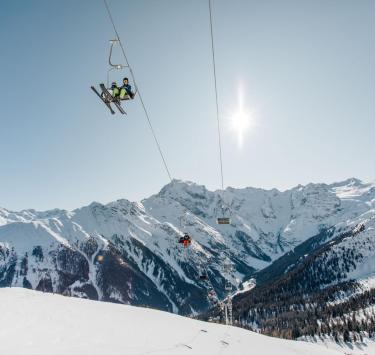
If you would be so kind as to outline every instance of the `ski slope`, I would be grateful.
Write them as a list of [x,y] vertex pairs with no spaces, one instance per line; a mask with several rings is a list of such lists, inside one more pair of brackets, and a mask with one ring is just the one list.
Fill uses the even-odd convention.
[[242,355],[251,354],[284,355],[303,354],[326,355],[343,354],[340,352],[310,343],[283,340],[264,336],[238,328],[202,322],[164,312],[149,309],[68,297],[18,288],[1,288],[0,293],[0,311],[2,323],[0,334],[1,354],[12,355],[80,355],[84,354],[97,355],[144,355],[148,354],[163,355],[187,354],[192,355]]

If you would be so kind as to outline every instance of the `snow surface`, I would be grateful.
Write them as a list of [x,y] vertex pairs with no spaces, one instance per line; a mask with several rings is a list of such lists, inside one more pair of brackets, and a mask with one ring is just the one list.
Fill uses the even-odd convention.
[[244,355],[251,354],[284,355],[303,354],[326,355],[343,354],[341,352],[310,343],[282,340],[261,335],[238,328],[198,321],[164,312],[149,309],[67,297],[17,288],[2,288],[0,292],[0,311],[2,323],[0,334],[1,354],[12,355],[80,355],[84,354],[97,355],[144,355],[148,354],[163,355],[187,354],[194,355]]
[[342,341],[338,343],[327,337],[322,339],[322,338],[315,337],[314,339],[310,338],[306,340],[315,344],[326,347],[328,349],[334,349],[343,353],[347,355],[371,355],[375,354],[375,342],[371,340],[365,338],[363,342],[349,343],[345,343]]

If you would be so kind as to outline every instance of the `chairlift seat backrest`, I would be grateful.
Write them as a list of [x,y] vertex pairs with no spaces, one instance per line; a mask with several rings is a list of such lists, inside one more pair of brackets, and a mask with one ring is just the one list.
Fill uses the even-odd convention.
[[217,224],[222,225],[229,225],[230,223],[230,218],[226,217],[221,217],[217,218]]

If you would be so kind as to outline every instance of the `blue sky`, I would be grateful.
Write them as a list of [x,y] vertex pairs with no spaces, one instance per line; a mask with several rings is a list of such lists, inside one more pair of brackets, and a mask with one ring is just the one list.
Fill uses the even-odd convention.
[[[300,183],[338,181],[352,176],[374,181],[375,122],[375,25],[373,21],[375,2],[368,0],[294,0],[234,1],[214,0],[214,24],[220,106],[223,122],[223,151],[225,185],[287,189]],[[114,35],[102,1],[1,0],[0,5],[0,75],[1,79],[0,132],[0,206],[12,209],[34,208],[43,209],[58,207],[71,209],[94,201],[106,202],[123,197],[136,201],[157,192],[168,180],[138,100],[126,105],[127,118],[112,117],[88,87],[105,80],[109,42]],[[203,0],[109,0],[115,20],[173,177],[198,182],[213,190],[220,187],[207,1]],[[244,89],[244,103],[256,124],[246,133],[241,149],[237,143],[237,135],[228,128],[228,120],[237,107],[239,85]],[[129,74],[125,72],[112,76],[118,81]],[[122,61],[118,51],[113,59]]]

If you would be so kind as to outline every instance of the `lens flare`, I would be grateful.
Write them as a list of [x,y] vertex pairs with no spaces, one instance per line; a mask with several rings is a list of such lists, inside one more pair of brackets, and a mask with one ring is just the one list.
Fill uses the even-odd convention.
[[230,129],[237,134],[237,138],[238,146],[242,147],[244,140],[245,133],[252,127],[253,123],[252,115],[250,113],[244,106],[243,99],[243,91],[241,86],[238,91],[238,105],[237,109],[234,113],[230,115],[229,119]]

